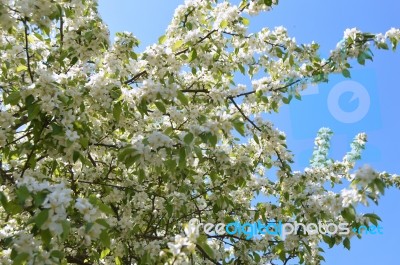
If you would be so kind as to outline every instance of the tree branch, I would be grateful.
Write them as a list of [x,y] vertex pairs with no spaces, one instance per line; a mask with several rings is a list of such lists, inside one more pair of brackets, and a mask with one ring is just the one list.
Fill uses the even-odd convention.
[[228,97],[228,98],[234,105],[245,119],[252,124],[254,128],[255,128],[259,131],[261,132],[262,131],[260,127],[259,127],[248,117],[246,115],[243,111],[237,104],[233,98],[234,97]]
[[30,78],[30,79],[33,84],[34,80],[34,76],[32,70],[30,66],[30,56],[29,51],[28,30],[29,29],[25,17],[24,21],[23,19],[22,21],[24,25],[25,45],[25,49],[27,61],[27,65],[28,71]]

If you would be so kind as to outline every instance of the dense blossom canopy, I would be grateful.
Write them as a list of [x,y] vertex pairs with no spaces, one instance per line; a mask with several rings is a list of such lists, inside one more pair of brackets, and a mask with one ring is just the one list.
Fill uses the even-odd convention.
[[[395,50],[400,38],[400,29],[391,29],[383,34],[362,33],[356,29],[345,30],[344,37],[325,59],[320,57],[318,43],[299,44],[281,27],[250,33],[248,27],[251,17],[270,10],[278,0],[243,0],[236,5],[227,1],[209,0],[188,0],[176,9],[173,19],[159,42],[148,47],[140,53],[135,50],[139,42],[130,32],[117,33],[114,43],[110,44],[108,29],[99,17],[96,0],[0,0],[0,153],[1,157],[0,218],[0,264],[161,264],[287,264],[288,260],[295,259],[302,264],[319,264],[322,259],[319,243],[324,241],[331,247],[342,243],[349,248],[353,232],[348,235],[296,234],[283,237],[267,235],[248,240],[243,236],[197,234],[186,224],[193,218],[212,223],[246,222],[255,220],[311,223],[344,221],[353,226],[378,223],[379,217],[373,214],[358,214],[355,207],[378,199],[387,187],[399,185],[398,176],[378,172],[367,166],[353,170],[368,139],[363,132],[355,137],[349,152],[339,161],[328,158],[329,144],[332,132],[325,127],[319,131],[310,165],[302,173],[290,170],[293,156],[287,148],[284,133],[276,129],[262,113],[278,112],[281,106],[301,97],[300,93],[308,84],[328,81],[329,74],[338,73],[350,78],[350,62],[364,63],[372,58],[371,48]],[[252,206],[251,202],[260,193],[273,199]],[[347,182],[349,186],[338,193],[326,189]],[[248,85],[237,83],[236,78],[240,74],[249,79]]]

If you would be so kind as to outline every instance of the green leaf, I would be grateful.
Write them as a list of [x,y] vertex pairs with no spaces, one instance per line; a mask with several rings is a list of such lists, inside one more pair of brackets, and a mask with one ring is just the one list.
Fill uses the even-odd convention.
[[268,5],[266,6],[271,6],[272,4],[272,0],[264,0],[264,4]]
[[378,48],[386,50],[390,49],[389,48],[387,43],[379,43],[378,46]]
[[180,147],[179,154],[179,166],[180,168],[184,168],[186,165],[186,151],[184,147],[182,147],[181,149]]
[[350,223],[355,220],[356,213],[354,207],[350,206],[347,208],[346,208],[342,211],[342,215],[345,220]]
[[16,72],[19,72],[28,70],[28,67],[24,65],[20,65],[16,68]]
[[40,233],[41,238],[43,243],[45,246],[49,246],[52,238],[52,235],[49,229],[44,229],[46,230],[41,230]]
[[262,260],[261,259],[260,255],[255,252],[253,252],[253,258],[256,263],[258,263]]
[[190,145],[192,142],[194,138],[193,134],[189,132],[190,133],[187,133],[184,137],[184,142],[188,145]]
[[8,204],[8,202],[7,198],[2,191],[1,193],[0,191],[0,201],[4,208],[6,208]]
[[13,106],[17,105],[21,98],[21,95],[19,91],[17,91],[10,93],[4,100],[4,104],[9,104]]
[[234,128],[243,136],[245,136],[245,126],[243,122],[238,121],[234,121],[233,124]]
[[132,153],[135,152],[135,149],[131,147],[133,146],[127,146],[129,147],[122,148],[119,152],[117,156],[118,160],[122,162],[125,161],[126,157]]
[[228,25],[228,21],[227,20],[223,20],[220,24],[221,29],[223,29],[227,27]]
[[111,240],[106,229],[103,229],[101,233],[100,234],[100,240],[103,245],[108,248],[112,247],[111,246]]
[[260,142],[258,137],[255,133],[253,136],[254,141],[258,144],[260,144]]
[[261,96],[261,100],[265,103],[268,104],[269,102],[269,101],[268,97],[264,96]]
[[76,64],[78,61],[78,57],[73,57],[71,60],[70,66],[71,64],[71,66]]
[[293,66],[294,64],[294,57],[295,56],[291,55],[289,57],[289,62],[290,66]]
[[166,113],[166,109],[163,103],[159,101],[158,101],[154,103],[159,110],[163,113]]
[[146,174],[142,168],[140,170],[139,168],[139,173],[138,180],[140,184],[142,184],[144,179],[146,178]]
[[122,106],[120,102],[117,102],[114,106],[113,111],[113,115],[114,119],[118,122],[120,120],[120,116],[122,112]]
[[97,219],[95,222],[101,225],[106,228],[110,228],[110,226],[108,222],[104,219]]
[[246,26],[248,26],[250,23],[249,19],[242,17],[241,19],[242,23]]
[[33,95],[30,95],[25,98],[25,103],[26,105],[30,105],[33,104],[34,100],[35,102],[35,99]]
[[244,76],[245,74],[245,69],[242,64],[238,64],[238,67],[240,71]]
[[184,43],[183,40],[179,40],[177,41],[173,44],[172,49],[174,51],[178,50]]
[[131,155],[126,158],[125,162],[125,166],[128,168],[129,168],[142,156],[139,154],[138,154],[131,156]]
[[63,230],[62,236],[62,240],[65,241],[68,237],[70,232],[70,228],[71,226],[69,221],[67,220],[63,220],[61,223]]
[[381,221],[382,221],[380,217],[377,215],[373,213],[368,213],[363,215],[365,216],[363,217],[367,217],[371,219],[375,219]]
[[79,151],[74,151],[73,154],[73,162],[76,162],[80,157],[81,156]]
[[328,244],[329,248],[332,248],[335,244],[335,239],[333,237],[325,235],[322,235],[323,241]]
[[377,215],[373,213],[368,213],[363,215],[365,216],[363,217],[366,217],[370,219],[370,222],[376,226],[378,226],[378,224],[377,220],[382,221],[380,217]]
[[363,54],[360,54],[357,58],[358,63],[362,65],[365,65],[365,58]]
[[295,97],[297,100],[301,100],[301,96],[299,92],[295,91]]
[[48,192],[45,191],[41,191],[37,193],[33,196],[34,205],[37,207],[38,207],[43,203],[47,196]]
[[51,257],[54,257],[60,260],[63,259],[64,256],[63,252],[62,252],[58,250],[53,250],[50,254]]
[[120,258],[119,257],[115,257],[115,265],[122,265],[122,262]]
[[28,114],[28,118],[30,121],[36,118],[40,112],[40,107],[37,103],[33,103],[35,104],[27,105]]
[[26,186],[23,186],[19,187],[16,191],[17,197],[20,203],[20,204],[24,204],[26,199],[30,197],[31,194],[30,193]]
[[282,58],[283,54],[282,50],[278,47],[275,47],[275,50],[278,58]]
[[64,133],[63,134],[63,130],[62,126],[59,125],[55,123],[53,123],[51,124],[52,130],[52,134],[55,135],[63,135]]
[[105,204],[100,201],[99,202],[98,200],[97,205],[100,211],[102,211],[102,212],[112,216],[116,215],[115,214],[115,213],[110,206],[109,206]]
[[13,265],[20,265],[25,264],[25,263],[29,257],[29,254],[25,253],[19,253],[13,260]]
[[272,109],[273,109],[277,114],[279,110],[278,106],[278,103],[276,101],[272,101],[271,104]]
[[350,250],[350,242],[349,238],[345,238],[343,242],[343,246],[347,249]]
[[285,97],[284,98],[283,96],[282,101],[284,104],[289,104],[290,103],[290,99]]
[[203,158],[203,154],[201,148],[197,147],[199,146],[194,146],[194,148],[193,148],[196,155],[198,159],[202,160]]
[[197,58],[197,53],[196,49],[192,49],[192,50],[189,55],[189,62],[191,62]]
[[106,257],[110,252],[110,250],[111,249],[107,248],[105,249],[101,252],[100,259],[102,259]]
[[94,223],[86,223],[85,226],[85,233],[88,233],[92,227],[93,227]]
[[163,44],[165,42],[166,38],[166,37],[167,36],[163,35],[159,37],[158,40],[159,44]]
[[207,243],[207,241],[199,241],[198,244],[201,249],[211,258],[213,259],[215,255],[213,250]]
[[44,223],[48,220],[49,214],[49,210],[47,209],[42,210],[34,219],[34,222],[38,228],[41,228]]
[[80,143],[82,147],[86,149],[88,147],[89,143],[89,139],[85,137],[81,137],[79,140]]
[[381,194],[384,195],[385,191],[386,185],[381,179],[377,178],[376,178],[373,183]]
[[168,203],[165,207],[167,211],[169,217],[171,217],[173,212],[173,207],[174,209],[173,204]]
[[178,90],[177,93],[177,97],[180,102],[184,105],[187,106],[189,102],[187,98],[182,92]]
[[342,71],[342,75],[347,78],[351,78],[351,75],[348,69],[343,69]]
[[209,137],[209,141],[211,145],[215,147],[217,143],[218,139],[216,135],[212,135]]

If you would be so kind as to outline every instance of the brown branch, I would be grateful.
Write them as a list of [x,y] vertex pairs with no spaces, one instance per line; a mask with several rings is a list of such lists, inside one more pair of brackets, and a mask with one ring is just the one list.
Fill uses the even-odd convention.
[[119,147],[116,145],[111,144],[95,143],[91,143],[90,145],[96,146],[100,146],[105,147],[118,149]]
[[[243,111],[237,104],[232,97],[228,97],[230,100],[241,114],[247,121],[251,123],[251,125],[259,131],[261,132],[262,131],[261,128],[256,125],[254,121],[253,121],[248,117],[246,115]],[[281,164],[281,168],[285,173],[287,177],[291,176],[291,173],[287,171],[287,168],[288,164],[284,161],[283,160],[276,148],[274,148],[275,153],[278,159]]]
[[192,89],[194,90],[190,89],[183,89],[185,90],[181,90],[181,92],[186,93],[201,93],[199,92],[209,93],[209,90],[205,89]]
[[252,124],[254,128],[255,128],[259,131],[261,132],[262,131],[260,127],[259,127],[248,117],[246,115],[243,111],[237,104],[233,98],[234,97],[228,97],[229,100],[233,103],[236,108],[246,120]]
[[125,80],[125,84],[132,84],[134,82],[143,75],[144,75],[148,72],[145,70],[141,72],[140,72],[134,76],[130,79],[129,78],[126,82]]
[[91,155],[89,151],[88,154],[89,159],[94,167],[97,167],[97,165],[95,161]]
[[22,178],[25,172],[28,168],[29,166],[29,162],[33,156],[35,151],[36,151],[37,145],[40,140],[41,140],[40,138],[44,130],[47,126],[50,123],[48,122],[50,121],[46,120],[43,125],[39,133],[38,139],[35,139],[34,142],[31,152],[28,154],[27,159],[25,163],[21,173],[20,178]]
[[24,25],[25,41],[25,50],[27,61],[27,65],[28,71],[30,78],[30,79],[33,84],[34,80],[34,76],[32,70],[30,66],[30,56],[29,51],[28,30],[28,26],[26,20],[26,18],[23,20],[22,21]]
[[[213,30],[212,30],[207,34],[201,38],[200,39],[200,40],[196,42],[193,46],[193,47],[200,43],[211,36],[211,35],[219,30],[215,29]],[[188,48],[190,47],[186,48],[174,54],[177,56],[186,52],[190,49]]]
[[63,13],[61,9],[60,12],[60,29],[59,27],[60,33],[60,52],[61,52],[63,45],[64,36],[64,32],[63,28],[64,26]]
[[[273,92],[280,91],[282,92],[289,87],[298,83],[302,80],[301,79],[297,79],[299,80],[296,80],[284,86],[271,90]],[[256,91],[254,90],[252,91],[246,92],[239,94],[235,96],[232,96],[232,98],[238,98],[236,97],[246,96],[256,93]]]
[[142,192],[138,190],[131,187],[127,187],[121,186],[110,184],[103,183],[99,183],[88,181],[81,180],[77,179],[76,182],[79,183],[94,185],[105,186],[114,188],[122,190],[132,190],[136,192]]

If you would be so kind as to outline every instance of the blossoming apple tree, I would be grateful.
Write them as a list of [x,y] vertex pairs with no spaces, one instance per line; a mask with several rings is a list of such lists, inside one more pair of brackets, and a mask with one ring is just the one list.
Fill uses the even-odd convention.
[[[364,33],[354,29],[346,30],[343,40],[331,52],[328,58],[320,58],[318,43],[299,44],[281,27],[250,33],[248,27],[251,17],[270,10],[278,0],[242,0],[237,6],[227,1],[209,0],[188,0],[176,9],[172,22],[158,42],[140,53],[134,50],[139,42],[131,33],[117,33],[114,43],[110,43],[107,28],[99,17],[96,0],[0,0],[0,154],[1,158],[0,219],[0,264],[286,264],[291,258],[302,264],[319,264],[323,257],[319,243],[326,242],[330,247],[341,244],[350,249],[350,238],[360,235],[311,235],[300,232],[283,238],[268,235],[249,240],[242,236],[196,234],[186,224],[193,217],[205,222],[226,223],[234,221],[296,221],[304,223],[342,221],[352,226],[377,224],[379,217],[373,214],[361,214],[356,211],[356,205],[376,202],[388,187],[399,186],[399,177],[367,167],[354,169],[368,138],[363,133],[356,136],[348,152],[340,162],[330,159],[328,154],[331,131],[325,128],[319,130],[310,164],[303,172],[292,172],[293,156],[286,145],[284,133],[276,129],[262,114],[279,111],[281,106],[301,97],[300,93],[308,84],[328,81],[329,74],[341,72],[345,77],[350,77],[350,62],[364,63],[372,58],[372,49],[395,49],[400,39],[400,29],[391,29],[383,34]],[[250,205],[256,194],[264,194],[276,200]],[[328,183],[333,187],[342,182],[350,184],[338,194],[326,188]],[[248,78],[250,85],[239,84],[235,78],[239,73]]]

